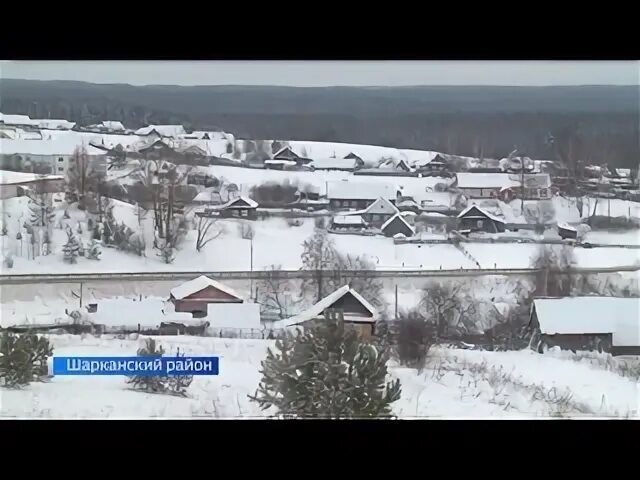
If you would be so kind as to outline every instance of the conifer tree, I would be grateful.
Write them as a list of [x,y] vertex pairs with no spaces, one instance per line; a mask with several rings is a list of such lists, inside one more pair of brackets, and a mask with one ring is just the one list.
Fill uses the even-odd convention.
[[18,387],[29,384],[32,380],[38,380],[42,377],[47,375],[48,371],[47,359],[53,354],[53,348],[45,337],[40,337],[32,333],[17,335],[5,331],[0,338],[0,383],[10,387]]
[[86,255],[88,259],[95,260],[100,260],[101,251],[100,244],[99,242],[94,239],[92,239],[89,244],[88,246]]
[[289,333],[276,341],[276,353],[269,348],[266,359],[262,363],[262,379],[255,394],[248,397],[259,404],[263,410],[274,406],[280,414],[289,417],[330,418],[348,418],[387,417],[391,415],[391,404],[400,398],[401,390],[399,380],[388,382],[386,363],[389,357],[388,347],[364,342],[355,331],[345,328],[344,322],[339,318],[330,315],[327,319],[295,336]]
[[67,231],[67,235],[68,237],[67,241],[63,247],[64,261],[68,263],[77,263],[77,257],[79,253],[80,246],[70,227]]

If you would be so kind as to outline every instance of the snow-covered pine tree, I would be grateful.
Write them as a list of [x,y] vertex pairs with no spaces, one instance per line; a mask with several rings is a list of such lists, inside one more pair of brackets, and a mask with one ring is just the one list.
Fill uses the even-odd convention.
[[[139,389],[147,392],[162,393],[166,392],[167,390],[168,377],[152,376],[132,376],[127,379],[126,383],[133,386],[134,389]],[[161,345],[157,345],[154,339],[150,338],[145,340],[145,345],[137,350],[137,356],[154,356],[161,357],[165,353],[164,349]]]
[[67,241],[63,247],[64,261],[71,264],[77,263],[77,257],[79,254],[80,245],[79,245],[78,241],[74,235],[72,230],[69,228],[67,230]]
[[336,316],[330,316],[326,320],[294,336],[288,333],[276,342],[277,353],[268,348],[266,359],[261,364],[262,379],[255,394],[249,397],[264,409],[275,407],[279,414],[289,417],[333,418],[387,417],[391,415],[390,405],[401,397],[401,389],[399,380],[387,382],[387,370],[386,363],[389,357],[389,348],[363,342],[356,332],[345,328],[344,322]]
[[26,385],[47,375],[48,371],[47,360],[53,353],[53,349],[47,339],[31,333],[16,335],[5,331],[0,338],[0,379],[4,385],[11,387],[18,387]]
[[100,247],[100,243],[94,239],[92,239],[89,244],[88,246],[86,255],[88,259],[96,260],[100,260],[101,251]]
[[32,226],[39,226],[43,227],[48,226],[55,220],[55,211],[50,198],[47,194],[36,194],[29,202],[29,208],[31,215],[30,221]]

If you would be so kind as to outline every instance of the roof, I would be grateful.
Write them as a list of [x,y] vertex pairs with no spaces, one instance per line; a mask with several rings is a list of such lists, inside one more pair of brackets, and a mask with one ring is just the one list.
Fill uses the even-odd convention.
[[260,318],[260,305],[256,303],[209,303],[207,307],[207,318],[212,328],[246,328],[261,329]]
[[37,181],[46,180],[62,180],[65,178],[63,176],[53,175],[41,175],[32,173],[18,172],[0,170],[0,184],[4,185],[13,184],[17,184]]
[[[0,154],[7,155],[12,155],[16,154],[25,155],[63,155],[68,156],[73,155],[76,149],[81,146],[74,138],[59,138],[51,140],[30,140],[20,139],[16,140],[8,139],[0,139]],[[90,145],[85,145],[88,155],[105,155],[105,152]]]
[[494,188],[515,187],[520,186],[520,182],[513,179],[514,175],[503,173],[456,173],[457,185],[460,188]]
[[178,137],[187,133],[182,125],[149,125],[149,126],[141,128],[135,131],[135,135],[148,135],[154,130],[162,136],[173,137]]
[[258,207],[258,203],[253,200],[249,198],[244,196],[240,196],[232,199],[223,204],[216,206],[216,208],[221,209],[229,208],[239,201],[244,201],[249,207],[250,208],[254,208]]
[[264,161],[264,164],[273,164],[293,166],[298,164],[296,162],[291,160],[277,159],[269,159]]
[[363,218],[359,215],[339,215],[332,218],[332,223],[342,225],[362,225],[365,223]]
[[102,299],[97,301],[97,311],[89,315],[90,320],[97,324],[111,326],[136,326],[139,324],[146,327],[158,327],[161,322],[180,321],[189,321],[193,318],[191,313],[181,312],[175,312],[173,305],[160,298],[146,298],[142,300],[126,298],[113,298],[109,299]]
[[[359,294],[348,285],[344,285],[315,304],[306,310],[292,317],[274,323],[273,328],[283,328],[299,324],[320,317],[324,311],[349,292],[372,314],[372,318],[366,318],[358,319],[359,321],[369,323],[375,322],[377,316],[377,312],[375,308]],[[350,320],[356,320],[354,317]]]
[[381,230],[385,230],[391,223],[397,220],[401,221],[403,223],[413,232],[415,232],[414,228],[406,222],[406,221],[400,213],[397,213],[397,214],[390,218],[381,226]]
[[457,218],[464,218],[462,217],[472,218],[472,215],[467,215],[470,211],[474,209],[491,220],[496,221],[501,223],[505,223],[505,220],[498,217],[492,214],[477,205],[473,204],[466,207],[463,211],[458,214]]
[[126,130],[124,126],[121,122],[117,121],[104,121],[102,122],[101,122],[100,126],[107,128],[111,130],[122,131]]
[[356,159],[334,158],[319,158],[314,160],[309,164],[316,169],[323,169],[327,170],[332,169],[355,169],[357,165]]
[[76,123],[61,119],[39,119],[35,121],[37,121],[40,128],[49,129],[71,129],[75,127]]
[[0,113],[0,122],[9,125],[27,125],[38,126],[39,122],[36,120],[30,119],[30,117],[26,115],[18,115],[4,114]]
[[327,182],[327,197],[330,199],[358,199],[375,200],[381,197],[391,200],[396,198],[396,187],[390,184],[379,182],[359,182],[347,180]]
[[389,214],[394,215],[399,211],[390,201],[384,198],[380,197],[366,209],[366,213],[375,214]]
[[594,334],[613,333],[612,342],[614,346],[640,346],[640,298],[633,298],[589,296],[585,297],[545,298],[534,299],[534,307],[542,334]]
[[230,288],[221,283],[220,283],[203,275],[186,282],[170,290],[171,295],[177,300],[181,300],[210,286],[215,288],[229,295],[239,299],[243,298]]

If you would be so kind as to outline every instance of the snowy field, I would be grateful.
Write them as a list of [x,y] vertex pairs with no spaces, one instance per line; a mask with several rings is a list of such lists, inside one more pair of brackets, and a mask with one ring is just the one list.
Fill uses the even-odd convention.
[[[445,417],[468,418],[504,418],[569,416],[638,418],[640,401],[638,379],[621,366],[623,361],[602,355],[557,352],[541,355],[530,351],[492,352],[434,348],[427,366],[422,372],[392,365],[391,374],[402,381],[402,394],[400,400],[393,404],[393,412],[401,418]],[[137,392],[128,389],[124,377],[55,377],[46,382],[33,384],[20,390],[2,389],[0,397],[0,417],[51,418],[246,418],[267,417],[276,413],[270,410],[262,411],[246,395],[254,393],[261,377],[259,372],[260,364],[271,341],[181,337],[156,337],[168,354],[175,353],[177,348],[189,355],[220,355],[220,375],[213,377],[195,377],[186,398]],[[50,337],[54,347],[54,355],[103,356],[125,356],[134,354],[143,339],[61,335]]]

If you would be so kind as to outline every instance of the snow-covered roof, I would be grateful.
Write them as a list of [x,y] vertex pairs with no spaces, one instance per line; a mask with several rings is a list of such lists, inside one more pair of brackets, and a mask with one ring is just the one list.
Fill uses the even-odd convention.
[[[73,155],[74,151],[82,145],[73,138],[48,140],[0,139],[0,154],[7,155],[12,155],[16,154],[25,155],[63,155],[68,156]],[[85,145],[88,155],[105,155],[105,151],[99,149],[87,144]]]
[[208,287],[212,287],[238,299],[242,299],[243,298],[227,286],[203,275],[186,282],[172,289],[170,292],[173,297],[178,300],[183,299]]
[[0,113],[0,123],[3,123],[7,125],[24,125],[39,126],[38,120],[29,119],[31,118],[26,115],[16,115],[6,114]]
[[512,178],[515,176],[505,173],[456,173],[457,185],[460,188],[493,188],[516,187],[520,186],[520,182]]
[[170,137],[174,137],[176,138],[187,133],[182,125],[149,125],[149,126],[141,128],[135,131],[135,135],[148,135],[154,130],[162,136]]
[[548,298],[534,299],[534,307],[542,334],[590,334],[613,333],[612,342],[614,346],[640,346],[640,299],[635,298],[602,297],[596,296],[580,297]]
[[245,328],[258,329],[261,327],[260,320],[260,305],[256,303],[210,303],[207,307],[207,320],[212,328]]
[[485,216],[490,219],[501,223],[505,223],[505,220],[498,217],[490,213],[477,205],[473,204],[466,207],[463,211],[458,214],[457,218],[462,218],[468,216],[467,214],[472,210],[475,209],[479,212]]
[[391,223],[397,220],[398,220],[405,224],[411,231],[411,232],[415,232],[414,228],[410,225],[407,222],[400,213],[397,213],[397,214],[390,218],[381,226],[381,230],[385,230]]
[[258,207],[258,203],[256,202],[252,199],[245,196],[239,196],[228,201],[224,204],[219,207],[222,208],[227,208],[232,206],[238,202],[241,201],[245,202],[249,207],[253,208]]
[[366,209],[366,213],[375,214],[388,214],[392,215],[397,214],[399,210],[388,200],[384,198],[380,197]]
[[334,158],[318,158],[311,161],[309,165],[316,169],[328,170],[335,169],[355,169],[357,165],[356,159]]
[[576,232],[577,232],[577,229],[569,225],[568,223],[564,222],[559,222],[557,225],[557,227],[562,229],[571,231]]
[[348,293],[352,294],[372,315],[372,317],[358,317],[345,315],[345,319],[356,322],[371,323],[375,322],[377,315],[376,309],[365,299],[348,285],[344,285],[315,304],[306,310],[290,318],[275,322],[273,328],[284,328],[306,322],[313,319],[320,317],[324,311],[329,308],[342,297]]
[[117,121],[104,121],[99,125],[110,130],[117,131],[124,131],[125,129],[124,125],[121,122]]
[[133,327],[139,325],[147,327],[158,327],[161,322],[188,321],[193,319],[192,314],[185,312],[175,312],[173,305],[160,298],[146,298],[141,300],[137,299],[123,298],[114,298],[110,299],[102,299],[97,301],[97,311],[89,315],[92,322],[97,324],[116,327],[119,326],[128,326]]
[[212,202],[214,198],[218,199],[220,194],[209,191],[204,191],[197,194],[192,201],[192,202],[197,203],[201,202],[204,203],[210,203]]
[[347,180],[327,182],[327,197],[330,199],[356,199],[375,200],[381,197],[391,200],[396,198],[396,189],[394,185],[380,182],[359,182]]
[[75,122],[71,122],[67,120],[61,119],[39,119],[35,121],[37,121],[40,128],[47,129],[66,129],[68,130],[74,128],[76,124]]
[[359,215],[337,215],[332,218],[332,223],[340,225],[357,225],[359,226],[365,223],[364,219]]
[[0,185],[16,184],[36,181],[39,180],[62,180],[65,178],[63,176],[53,175],[41,175],[32,173],[18,172],[0,170]]
[[264,164],[271,165],[279,165],[294,166],[298,164],[294,161],[290,160],[278,159],[269,159],[264,161]]

